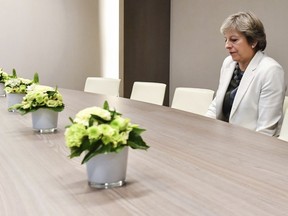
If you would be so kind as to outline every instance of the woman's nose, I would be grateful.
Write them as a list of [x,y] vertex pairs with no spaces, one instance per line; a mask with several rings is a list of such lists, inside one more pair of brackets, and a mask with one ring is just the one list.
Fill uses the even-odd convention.
[[227,49],[231,48],[231,42],[227,41],[225,43],[225,48]]

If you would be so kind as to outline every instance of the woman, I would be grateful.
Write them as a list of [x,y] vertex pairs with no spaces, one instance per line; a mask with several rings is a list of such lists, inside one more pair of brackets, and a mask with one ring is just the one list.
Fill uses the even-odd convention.
[[283,115],[283,111],[282,107],[285,96],[286,87],[283,68],[275,60],[262,53],[266,47],[266,36],[262,22],[253,14],[249,12],[239,12],[228,17],[222,25],[220,30],[225,39],[225,47],[228,51],[230,55],[224,61],[221,70],[219,85],[216,95],[207,112],[207,116],[218,119],[272,136],[278,136]]

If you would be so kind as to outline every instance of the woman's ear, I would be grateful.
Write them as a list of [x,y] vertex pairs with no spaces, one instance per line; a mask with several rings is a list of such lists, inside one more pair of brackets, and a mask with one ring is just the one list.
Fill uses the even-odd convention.
[[257,42],[253,42],[251,47],[252,47],[253,50],[257,45],[259,43],[256,41]]

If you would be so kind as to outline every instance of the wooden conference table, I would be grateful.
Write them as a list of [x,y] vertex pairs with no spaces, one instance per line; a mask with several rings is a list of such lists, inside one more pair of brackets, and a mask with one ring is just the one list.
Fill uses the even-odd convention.
[[[59,114],[58,133],[50,134],[37,134],[31,130],[31,114],[22,116],[17,113],[11,113],[7,111],[6,98],[0,98],[0,216],[43,215],[47,216],[132,215],[157,215],[238,216],[267,216],[288,215],[288,143],[219,121],[165,107],[114,97],[107,97],[100,95],[65,89],[59,89],[63,95],[66,106],[65,110]],[[64,136],[65,126],[69,124],[69,116],[74,117],[77,112],[86,107],[96,105],[101,107],[106,98],[110,105],[142,127],[148,129],[143,134],[144,139],[151,147],[148,151],[136,150],[129,150],[127,177],[127,183],[124,187],[104,190],[90,188],[87,184],[86,169],[85,165],[80,165],[81,158],[68,159],[69,152],[65,145]]]

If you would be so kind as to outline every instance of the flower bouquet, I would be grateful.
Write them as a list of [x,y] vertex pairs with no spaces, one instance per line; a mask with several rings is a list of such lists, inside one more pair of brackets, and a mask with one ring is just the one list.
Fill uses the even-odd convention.
[[17,77],[16,71],[17,70],[13,69],[13,74],[9,80],[8,78],[5,82],[5,89],[6,93],[13,93],[26,94],[27,92],[27,88],[33,84],[34,83],[39,83],[39,78],[38,73],[35,73],[34,76],[33,80]]
[[145,150],[150,147],[142,140],[141,133],[145,130],[134,124],[132,124],[128,118],[123,118],[120,113],[110,109],[107,101],[105,101],[103,108],[97,107],[89,107],[77,113],[74,119],[70,119],[72,124],[66,128],[65,134],[66,144],[70,149],[70,158],[79,156],[84,152],[86,152],[81,164],[86,163],[88,182],[91,187],[100,188],[108,188],[121,186],[125,184],[126,172],[128,153],[128,147],[135,149],[141,149]]
[[72,124],[66,128],[65,134],[66,144],[71,150],[70,158],[80,156],[82,152],[85,152],[85,156],[82,161],[82,164],[86,162],[93,157],[99,154],[114,152],[119,153],[124,147],[128,146],[134,149],[147,149],[150,147],[142,140],[141,133],[146,130],[141,128],[138,125],[132,124],[128,118],[123,118],[120,113],[116,112],[116,110],[110,110],[109,106],[106,100],[102,108],[98,107],[90,107],[82,110],[76,114],[74,120],[70,118]]
[[13,73],[10,79],[6,80],[4,86],[5,84],[5,88],[4,89],[7,94],[8,109],[10,112],[14,112],[16,110],[14,109],[9,109],[14,105],[20,103],[27,92],[28,87],[32,85],[34,83],[39,83],[39,80],[38,73],[36,73],[34,74],[34,78],[33,80],[17,77],[16,71],[17,70],[13,69]]
[[62,96],[59,92],[57,88],[53,88],[48,86],[38,85],[31,85],[28,89],[27,93],[23,98],[22,102],[20,104],[16,104],[9,109],[14,109],[18,110],[20,114],[26,114],[30,112],[34,112],[39,109],[42,108],[50,109],[57,112],[61,112],[64,108],[64,105]]
[[0,94],[1,96],[5,96],[6,94],[4,90],[4,83],[9,79],[9,75],[5,72],[4,72],[2,68],[0,68]]
[[33,128],[41,133],[49,133],[53,132],[57,129],[58,117],[58,113],[64,109],[64,105],[62,96],[59,92],[57,88],[53,88],[48,86],[37,85],[33,84],[33,85],[29,86],[27,94],[23,98],[22,102],[11,107],[8,109],[14,109],[18,111],[22,115],[32,112],[32,120]]

